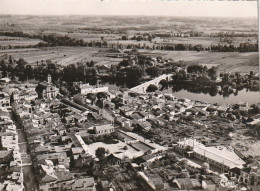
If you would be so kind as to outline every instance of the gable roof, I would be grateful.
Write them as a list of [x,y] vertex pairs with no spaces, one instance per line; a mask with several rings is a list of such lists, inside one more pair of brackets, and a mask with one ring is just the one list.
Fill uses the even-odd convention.
[[239,175],[241,170],[240,168],[236,167],[233,168],[232,167],[229,171]]

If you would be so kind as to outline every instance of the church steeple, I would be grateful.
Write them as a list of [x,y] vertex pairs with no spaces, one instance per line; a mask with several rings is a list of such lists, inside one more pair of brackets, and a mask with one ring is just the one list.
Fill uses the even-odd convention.
[[51,75],[49,74],[48,73],[47,81],[48,83],[52,83]]

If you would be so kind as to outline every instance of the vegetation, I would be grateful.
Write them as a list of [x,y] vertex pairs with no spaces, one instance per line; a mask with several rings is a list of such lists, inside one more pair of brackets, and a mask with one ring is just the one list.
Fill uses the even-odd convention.
[[[81,39],[77,40],[68,36],[63,36],[55,34],[43,34],[45,35],[37,34],[32,34],[26,33],[19,31],[15,31],[13,32],[0,32],[0,36],[20,37],[24,37],[32,39],[39,39],[43,41],[35,45],[19,46],[13,47],[9,46],[10,49],[15,48],[35,48],[39,47],[62,46],[77,46],[98,47],[108,47],[107,41],[102,38],[99,40],[86,42]],[[229,52],[258,52],[258,43],[244,42],[246,43],[240,43],[240,45],[236,46],[232,44],[228,45],[224,44],[212,45],[209,47],[203,48],[201,44],[194,45],[192,44],[181,44],[181,43],[165,45],[162,44],[158,45],[153,45],[152,49],[162,50],[183,51],[206,51]],[[131,40],[141,41],[145,40],[150,41],[157,36],[158,38],[163,36],[158,34],[154,35],[146,34],[148,35],[140,35],[132,37]],[[142,47],[140,44],[134,45],[128,43],[127,48],[146,49],[150,49],[150,47],[145,44]],[[128,40],[128,36],[122,36],[122,40]],[[118,44],[117,47],[122,48],[123,46],[122,44]],[[222,34],[218,36],[224,37],[226,35]],[[165,36],[170,37],[168,34]],[[112,49],[114,46],[112,43]],[[255,34],[252,35],[255,37]]]
[[152,84],[148,86],[146,90],[148,92],[154,92],[159,89],[158,88],[156,85],[155,85]]
[[95,152],[96,157],[100,160],[98,161],[100,161],[104,160],[106,152],[105,148],[101,147],[97,148],[97,150]]

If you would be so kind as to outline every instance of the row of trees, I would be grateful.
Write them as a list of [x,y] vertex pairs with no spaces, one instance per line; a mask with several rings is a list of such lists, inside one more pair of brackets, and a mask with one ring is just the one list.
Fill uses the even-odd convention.
[[106,41],[102,40],[98,41],[94,41],[86,42],[81,39],[79,40],[68,36],[64,36],[53,34],[38,34],[40,35],[34,34],[25,33],[18,31],[14,32],[0,32],[0,36],[22,37],[33,39],[39,39],[43,41],[35,45],[21,46],[26,48],[31,47],[40,47],[59,46],[78,46],[97,47],[107,47],[108,45]]
[[20,59],[14,64],[13,60],[9,58],[9,60],[2,59],[0,62],[0,69],[2,72],[2,77],[10,76],[12,80],[18,77],[22,81],[29,79],[35,79],[41,81],[46,80],[46,76],[49,74],[51,75],[54,82],[58,82],[62,80],[63,81],[69,83],[80,81],[87,82],[92,84],[96,84],[97,78],[97,71],[92,62],[73,64],[67,66],[63,68],[58,67],[56,64],[51,62],[51,60],[47,60],[45,64],[41,64],[35,67],[33,67],[27,63],[24,59]]
[[221,45],[223,44],[215,45],[211,45],[211,51],[216,52],[258,52],[258,44],[244,43],[240,43],[240,45],[239,46],[231,45]]
[[[36,35],[38,34],[30,34],[17,31],[15,32],[0,32],[0,36],[23,37],[35,39],[40,39],[44,41],[35,45],[8,47],[11,48],[24,48],[56,46],[77,46],[98,47],[109,47],[108,42],[103,39],[96,41],[85,42],[81,38],[80,40],[67,36],[63,36],[51,34],[46,34],[42,35],[42,34]],[[206,51],[231,52],[258,52],[258,44],[245,43],[241,43],[239,47],[232,45],[223,45],[221,44],[217,45],[213,45],[210,47],[205,48],[201,45],[183,44],[179,43],[177,44],[165,45],[159,44],[152,47],[146,46],[145,43],[142,47],[140,44],[136,45],[131,45],[133,44],[126,45],[126,48],[149,49],[169,50],[176,51],[201,51],[206,50]],[[135,36],[130,40],[135,40],[139,41],[144,40],[152,40],[153,36],[146,37],[138,35],[140,36]],[[115,46],[123,48],[124,46],[119,43],[117,44],[111,44],[112,47],[116,47]],[[128,40],[128,36],[122,36],[122,40]]]
[[258,37],[258,34],[256,33],[243,33],[227,32],[220,32],[218,33],[213,33],[209,36],[214,37]]

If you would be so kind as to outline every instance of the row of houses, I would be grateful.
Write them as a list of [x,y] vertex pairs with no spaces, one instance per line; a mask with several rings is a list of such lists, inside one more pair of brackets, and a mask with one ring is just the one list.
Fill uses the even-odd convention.
[[10,117],[9,112],[6,108],[5,110],[0,110],[0,138],[1,142],[0,147],[0,173],[1,177],[2,177],[6,176],[5,181],[0,183],[0,190],[5,190],[9,191],[13,190],[22,191],[24,190],[23,177],[23,165],[25,165],[22,161],[22,154],[19,147],[18,140],[18,133],[16,127]]

